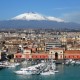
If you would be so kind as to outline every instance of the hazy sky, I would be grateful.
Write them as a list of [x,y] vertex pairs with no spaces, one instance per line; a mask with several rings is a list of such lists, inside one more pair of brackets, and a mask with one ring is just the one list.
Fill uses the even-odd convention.
[[58,17],[62,18],[67,21],[71,21],[80,23],[79,20],[80,22],[80,0],[0,0],[0,20],[11,19],[13,17],[26,12],[35,12],[48,16],[46,15],[51,16]]

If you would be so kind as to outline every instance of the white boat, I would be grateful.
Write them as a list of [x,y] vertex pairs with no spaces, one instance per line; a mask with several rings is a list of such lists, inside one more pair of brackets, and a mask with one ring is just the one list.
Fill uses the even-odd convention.
[[15,66],[19,66],[21,64],[19,63],[14,63]]
[[51,75],[55,74],[55,72],[51,70],[47,71],[45,71],[39,74],[44,75]]
[[31,66],[26,68],[22,68],[19,70],[14,72],[17,74],[28,75],[34,74],[37,74],[38,70],[39,72],[39,67],[44,66],[44,64],[43,63],[39,63],[41,64]]
[[23,65],[27,65],[27,61],[26,60],[21,63]]
[[80,61],[76,61],[75,64],[80,65]]
[[60,71],[56,70],[54,72],[56,73]]
[[37,71],[33,69],[33,70],[23,68],[23,69],[18,70],[20,71],[15,71],[16,74],[23,75],[30,75],[35,73]]
[[66,65],[70,64],[70,60],[66,60],[65,63]]
[[72,64],[73,65],[77,62],[75,60],[69,59],[70,60],[66,60],[65,63],[66,64]]
[[47,64],[47,67],[39,74],[44,75],[54,75],[56,73],[54,72],[59,72],[54,70],[56,69],[56,67],[55,63],[52,61],[50,62],[52,63]]
[[19,63],[9,63],[5,66],[8,68],[13,68],[21,64]]
[[74,59],[72,62],[71,60],[71,64],[75,64],[75,63]]

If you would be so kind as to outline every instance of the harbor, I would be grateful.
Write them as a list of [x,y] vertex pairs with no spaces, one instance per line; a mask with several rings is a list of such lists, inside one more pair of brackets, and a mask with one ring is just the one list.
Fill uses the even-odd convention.
[[52,80],[72,80],[70,79],[75,80],[77,80],[75,79],[80,80],[80,73],[79,75],[80,71],[80,65],[74,65],[76,66],[72,65],[69,65],[69,66],[61,64],[60,64],[56,66],[58,68],[59,72],[53,75],[16,75],[14,72],[14,71],[19,70],[21,66],[19,66],[12,68],[7,68],[0,70],[0,79],[2,80],[6,80],[4,79],[9,80],[49,80],[47,79]]
[[[17,34],[14,36],[13,36],[14,34],[12,32],[2,33],[2,34],[6,35],[4,36],[3,37],[3,41],[1,37],[1,39],[0,44],[1,42],[0,47],[0,80],[6,80],[4,79],[11,80],[49,80],[69,80],[76,80],[76,78],[78,78],[77,80],[80,78],[80,74],[79,76],[80,70],[80,48],[79,41],[80,41],[79,37],[77,37],[80,33],[70,32],[62,32],[61,33],[56,31],[56,32],[53,33],[53,31],[49,33],[52,35],[48,35],[48,30],[39,30],[47,33],[44,33],[44,34],[40,32],[39,31],[37,35],[36,33],[38,30],[35,31],[33,28],[32,30],[28,30],[31,32],[24,33],[24,31],[23,30],[24,36],[23,38],[22,32],[13,32]],[[76,36],[76,38],[74,38],[75,36],[73,36],[71,35],[75,33]],[[17,36],[17,35],[21,35],[19,36]],[[7,37],[5,36],[7,35]]]

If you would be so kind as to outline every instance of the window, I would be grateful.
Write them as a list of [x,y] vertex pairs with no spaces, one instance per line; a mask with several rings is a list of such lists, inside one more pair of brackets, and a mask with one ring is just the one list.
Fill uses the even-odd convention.
[[65,57],[66,59],[66,56]]
[[62,55],[60,57],[62,60]]

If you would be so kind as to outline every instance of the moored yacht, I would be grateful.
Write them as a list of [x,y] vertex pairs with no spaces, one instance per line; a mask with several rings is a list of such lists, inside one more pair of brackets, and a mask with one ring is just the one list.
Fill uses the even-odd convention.
[[44,64],[45,63],[41,63],[36,65],[34,65],[26,68],[22,68],[19,70],[14,72],[17,74],[28,75],[34,74],[38,74],[37,73],[42,65],[43,68]]
[[36,69],[27,68],[23,68],[18,71],[15,71],[16,74],[26,75],[30,75],[35,73],[36,71]]
[[75,63],[75,64],[80,65],[80,61],[78,59]]
[[55,64],[51,63],[52,64],[47,64],[47,67],[39,74],[44,75],[50,75],[55,74],[55,70],[56,68]]
[[21,64],[19,63],[12,63],[8,62],[4,64],[6,65],[5,66],[8,68],[13,68]]
[[56,73],[52,70],[47,70],[49,71],[44,71],[41,73],[39,74],[44,75],[49,75],[54,74]]

